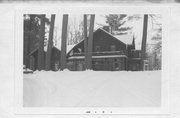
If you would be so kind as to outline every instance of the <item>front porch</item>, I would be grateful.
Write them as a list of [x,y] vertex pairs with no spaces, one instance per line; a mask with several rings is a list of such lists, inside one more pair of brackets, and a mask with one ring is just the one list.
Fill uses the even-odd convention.
[[[123,70],[127,70],[128,68],[127,69],[128,61],[128,57],[124,54],[121,52],[115,51],[117,52],[105,52],[97,53],[93,53],[92,60],[92,70],[99,71],[112,71]],[[81,71],[85,70],[85,56],[82,54],[74,54],[74,55],[68,58],[67,61],[67,68],[72,71]]]

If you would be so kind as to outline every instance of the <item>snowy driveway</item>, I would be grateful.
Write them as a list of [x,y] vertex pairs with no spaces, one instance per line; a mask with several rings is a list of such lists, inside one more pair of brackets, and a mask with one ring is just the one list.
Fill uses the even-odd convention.
[[90,71],[72,72],[68,71],[58,72],[44,72],[46,71],[38,72],[38,71],[33,74],[24,74],[23,89],[23,102],[25,107],[151,107],[160,106],[161,98],[161,71],[151,72],[125,72],[119,71],[113,72],[103,71],[105,72],[99,71]]

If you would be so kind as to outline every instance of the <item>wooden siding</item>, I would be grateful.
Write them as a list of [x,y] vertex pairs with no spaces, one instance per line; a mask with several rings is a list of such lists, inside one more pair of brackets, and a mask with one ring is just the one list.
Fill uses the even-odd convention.
[[[115,45],[116,49],[116,51],[124,51],[122,52],[126,53],[126,44],[125,44],[114,37],[113,37],[110,35],[109,35],[101,30],[99,30],[95,32],[93,36],[93,52],[96,52],[96,46],[99,46],[100,48],[100,52],[106,51],[110,51],[111,47],[111,45]],[[74,47],[73,49],[68,52],[67,57],[70,57],[70,52],[73,50],[74,53],[80,53],[78,49],[80,48],[82,51],[83,54],[84,52],[84,40],[82,41],[75,46]],[[128,49],[133,49],[133,47],[131,47]]]
[[[92,69],[95,70],[113,71],[118,70],[132,70],[130,71],[140,70],[140,61],[139,59],[140,51],[136,51],[135,48],[135,43],[134,38],[131,45],[127,45],[115,37],[105,31],[99,29],[95,31],[93,35],[93,45],[92,52],[88,52],[88,53],[92,53]],[[84,52],[84,41],[82,41],[76,45],[73,49],[68,52],[67,57],[68,62],[67,67],[70,70],[76,71],[85,70],[85,67],[84,62],[85,64],[84,57],[85,53]],[[74,54],[70,55],[70,54],[72,50]],[[123,57],[117,57],[121,55]],[[133,58],[138,58],[137,60]],[[78,50],[81,49],[81,51]],[[95,58],[98,57],[100,58]]]
[[[50,70],[57,71],[60,67],[60,57],[61,53],[60,50],[56,49],[58,48],[53,47],[52,49],[51,58],[51,63],[50,68],[51,66]],[[38,50],[35,50],[35,51],[31,53],[28,57],[29,57],[28,61],[29,63],[28,67],[32,70],[34,71],[38,69],[37,66],[38,68]],[[43,58],[45,59],[46,52],[44,52],[44,57]]]

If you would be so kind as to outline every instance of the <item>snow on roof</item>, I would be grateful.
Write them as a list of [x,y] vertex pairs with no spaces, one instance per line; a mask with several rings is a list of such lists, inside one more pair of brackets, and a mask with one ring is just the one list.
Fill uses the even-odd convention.
[[[124,43],[124,44],[131,45],[133,41],[133,35],[132,34],[120,35],[113,35],[101,28],[100,28],[95,31],[94,32],[94,33],[98,31],[98,30],[102,30],[103,31],[109,35],[110,35],[115,38]],[[71,45],[67,45],[67,49],[66,52],[68,53],[70,51],[72,51],[70,50],[74,48],[74,46],[75,46],[83,41],[83,40],[79,42],[79,43]]]
[[[66,50],[67,54],[76,44],[72,45],[67,45]],[[56,46],[52,46],[58,49],[59,50],[61,50],[61,48]]]
[[74,45],[67,45],[66,53],[67,51],[67,53],[77,44],[72,44]]
[[113,37],[114,37],[122,42],[126,44],[130,44],[128,45],[132,44],[133,40],[133,35],[131,34],[118,35],[114,35],[108,32],[101,28],[97,29],[95,32],[98,30],[101,30],[110,35]]
[[133,40],[133,35],[114,35],[114,37],[115,37],[119,40],[126,44],[132,44]]

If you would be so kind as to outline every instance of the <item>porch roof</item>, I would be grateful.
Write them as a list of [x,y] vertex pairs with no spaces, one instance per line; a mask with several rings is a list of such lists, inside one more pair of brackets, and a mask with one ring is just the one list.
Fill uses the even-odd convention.
[[[127,56],[125,55],[104,55],[100,56],[92,56],[93,59],[97,59],[100,58],[98,59],[103,58],[127,58]],[[67,59],[69,60],[73,60],[80,59],[84,59],[86,57],[84,56],[72,56]]]

